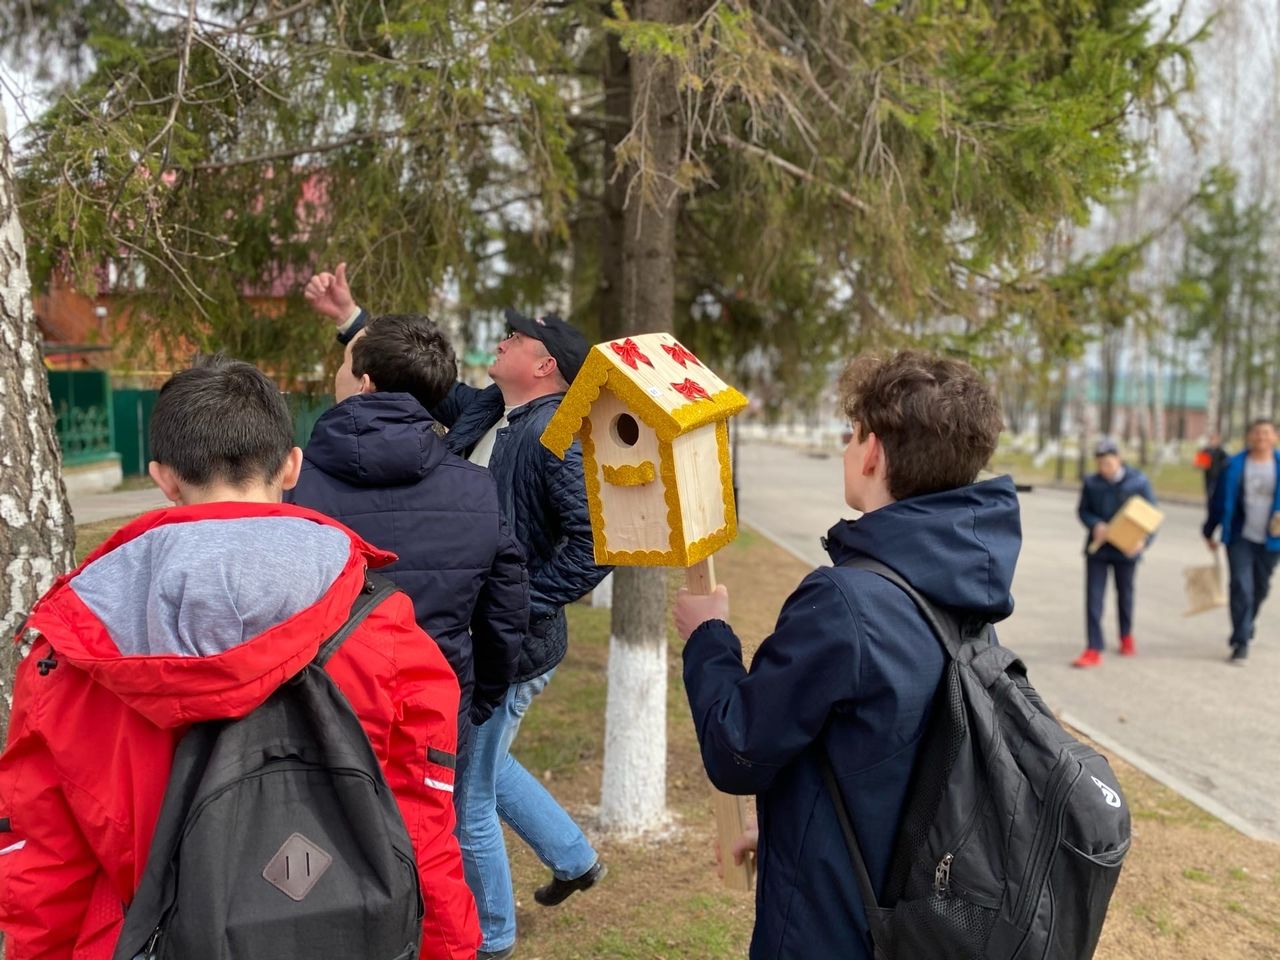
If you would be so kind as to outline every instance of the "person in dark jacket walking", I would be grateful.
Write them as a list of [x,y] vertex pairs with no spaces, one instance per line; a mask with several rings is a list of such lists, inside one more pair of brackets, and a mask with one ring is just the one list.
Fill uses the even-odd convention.
[[[567,651],[568,633],[563,607],[589,592],[610,570],[596,565],[579,443],[575,442],[560,461],[539,440],[590,348],[578,331],[557,316],[527,317],[509,309],[506,315],[510,333],[497,347],[497,357],[489,372],[494,383],[483,390],[456,382],[445,399],[429,409],[449,430],[444,441],[451,451],[489,469],[496,483],[501,509],[525,555],[529,574],[530,626],[523,645],[515,679],[500,710],[478,730],[470,766],[459,782],[460,839],[468,882],[477,900],[484,940],[478,959],[511,957],[516,937],[515,897],[499,818],[506,821],[552,871],[550,882],[534,891],[534,900],[545,907],[558,904],[575,892],[588,889],[604,876],[604,867],[584,833],[536,778],[510,755],[510,747],[533,698],[543,691]],[[307,285],[306,295],[313,308],[338,323],[338,340],[344,343],[359,333],[367,316],[354,301],[341,263],[335,272],[317,274]]]
[[676,629],[685,638],[684,679],[705,767],[715,787],[730,793],[757,795],[759,824],[756,922],[750,949],[751,960],[869,959],[873,956],[865,910],[833,804],[823,786],[820,756],[830,757],[878,897],[884,890],[893,842],[944,661],[943,649],[906,593],[874,573],[841,565],[859,555],[887,564],[933,602],[962,616],[992,622],[1006,618],[1014,608],[1010,589],[1021,540],[1019,505],[1009,477],[973,482],[995,449],[1002,421],[992,392],[967,363],[906,351],[890,359],[859,358],[842,380],[842,404],[855,429],[845,454],[845,498],[863,517],[835,524],[825,540],[833,564],[810,573],[785,603],[773,633],[760,647],[748,672],[729,620],[725,587],[704,598],[682,591],[676,605]]
[[1194,467],[1204,471],[1204,480],[1206,501],[1211,500],[1216,484],[1230,457],[1221,444],[1221,437],[1216,431],[1209,435],[1206,446],[1197,451],[1194,460]]
[[1104,438],[1095,448],[1097,472],[1085,478],[1078,507],[1078,517],[1088,532],[1086,543],[1086,608],[1087,648],[1071,665],[1077,668],[1090,668],[1100,665],[1104,647],[1101,621],[1108,573],[1113,574],[1116,585],[1120,640],[1119,651],[1122,656],[1132,656],[1137,652],[1132,632],[1135,575],[1138,561],[1147,543],[1129,555],[1106,542],[1108,524],[1131,496],[1140,496],[1155,505],[1156,500],[1148,479],[1136,469],[1123,463],[1115,442]]
[[419,315],[391,315],[372,319],[348,344],[335,380],[336,405],[322,415],[313,430],[297,486],[288,494],[289,500],[338,519],[363,537],[400,558],[384,572],[412,598],[419,625],[441,648],[458,677],[461,690],[458,749],[460,777],[469,757],[473,726],[483,724],[501,704],[513,679],[528,625],[528,588],[522,553],[502,517],[493,478],[486,471],[449,452],[421,401],[440,402],[456,380],[456,363],[451,345],[431,320]]
[[1256,617],[1269,592],[1270,583],[1280,551],[1280,457],[1276,450],[1277,437],[1274,424],[1269,419],[1257,419],[1250,425],[1246,437],[1246,450],[1231,458],[1216,486],[1202,532],[1210,550],[1216,551],[1215,534],[1221,527],[1221,542],[1226,548],[1230,573],[1231,661],[1240,665],[1247,659],[1249,647],[1254,638]]

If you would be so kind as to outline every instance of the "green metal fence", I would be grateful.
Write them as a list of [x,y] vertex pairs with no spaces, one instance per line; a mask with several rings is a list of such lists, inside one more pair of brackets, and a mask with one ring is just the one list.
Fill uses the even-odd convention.
[[109,376],[105,371],[55,371],[49,371],[49,386],[56,422],[56,429],[65,465],[72,466],[106,459],[115,456],[114,414]]
[[150,458],[149,431],[152,413],[159,391],[152,389],[116,389],[112,392],[117,445],[121,458],[122,473],[126,476],[145,476]]
[[[122,472],[126,476],[145,476],[151,456],[149,439],[150,423],[159,390],[117,389],[112,392],[116,445],[121,457]],[[315,423],[323,412],[332,405],[332,397],[311,398],[300,394],[291,394],[287,396],[294,423],[294,443],[305,448]]]

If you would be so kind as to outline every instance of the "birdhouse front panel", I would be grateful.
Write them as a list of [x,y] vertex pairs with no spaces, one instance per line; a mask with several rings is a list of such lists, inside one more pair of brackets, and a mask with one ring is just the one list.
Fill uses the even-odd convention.
[[666,553],[670,548],[667,504],[662,479],[659,475],[661,447],[655,431],[632,413],[623,401],[606,387],[600,394],[581,430],[584,453],[584,472],[590,471],[588,485],[600,505],[600,524],[594,523],[597,562],[611,554],[626,553]]
[[623,338],[594,346],[541,439],[556,456],[563,456],[575,437],[580,436],[597,563],[630,565],[693,565],[736,537],[727,420],[746,406],[747,398],[721,380],[670,334],[658,333]]

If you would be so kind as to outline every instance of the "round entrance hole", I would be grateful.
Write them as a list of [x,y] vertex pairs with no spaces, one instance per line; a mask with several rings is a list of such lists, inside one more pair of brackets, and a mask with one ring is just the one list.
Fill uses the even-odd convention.
[[614,418],[611,424],[611,432],[614,440],[623,446],[630,447],[635,445],[639,439],[639,426],[634,417],[627,413],[623,413]]

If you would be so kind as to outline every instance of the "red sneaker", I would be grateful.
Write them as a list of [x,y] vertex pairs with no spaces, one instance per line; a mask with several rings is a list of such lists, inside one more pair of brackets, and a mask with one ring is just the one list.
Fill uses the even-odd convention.
[[1098,650],[1086,649],[1081,655],[1072,662],[1072,667],[1084,669],[1099,666],[1102,660],[1101,654]]
[[1137,653],[1134,639],[1132,635],[1124,635],[1120,641],[1120,656],[1133,656]]

